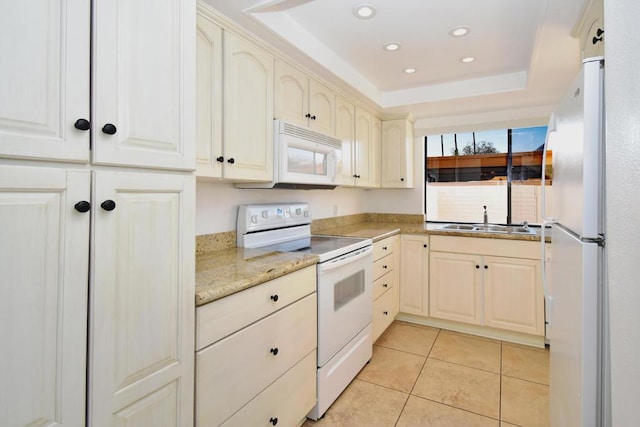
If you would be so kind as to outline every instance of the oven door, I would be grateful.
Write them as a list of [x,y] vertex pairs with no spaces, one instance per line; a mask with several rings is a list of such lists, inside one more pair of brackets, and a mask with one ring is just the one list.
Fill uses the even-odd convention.
[[372,252],[372,247],[368,246],[317,265],[318,283],[318,366],[322,366],[372,321]]

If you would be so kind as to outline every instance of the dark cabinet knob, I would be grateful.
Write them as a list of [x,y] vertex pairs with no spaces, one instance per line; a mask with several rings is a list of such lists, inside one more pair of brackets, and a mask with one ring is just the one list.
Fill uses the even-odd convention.
[[603,40],[603,38],[604,30],[600,29],[598,29],[596,33],[596,37],[595,35],[592,40],[592,44],[594,45]]
[[117,130],[116,126],[110,123],[106,123],[102,128],[102,132],[106,134],[111,135],[115,134],[117,131]]
[[222,162],[220,163],[224,162],[224,157],[222,156],[220,156],[216,158],[217,163],[218,162]]
[[385,315],[388,315],[388,311],[383,311],[384,316]]
[[311,114],[309,113],[308,112],[305,116],[305,118],[311,118]]
[[271,348],[270,351],[275,357],[277,355],[279,351],[278,348]]
[[386,251],[387,249],[388,251],[388,247],[384,246],[381,248]]
[[100,205],[102,209],[103,209],[106,211],[112,211],[115,209],[116,205],[116,203],[112,200],[109,199],[104,201]]
[[383,265],[383,269],[387,269],[388,268],[387,265]]
[[423,244],[423,247],[426,248],[429,246],[427,244]]
[[404,178],[400,178],[400,181],[403,182],[404,182]]
[[388,287],[388,283],[387,285],[386,283],[382,285],[385,289],[386,288]]
[[316,120],[316,116],[314,115],[310,117],[312,120]]
[[278,418],[276,417],[271,417],[269,421],[273,426],[277,425],[278,421]]
[[277,302],[279,298],[279,297],[276,293],[275,295],[271,295],[270,298],[272,301]]
[[486,265],[484,265],[484,269],[488,269],[488,266]]
[[81,118],[80,118],[74,123],[74,127],[79,130],[86,131],[90,129],[90,123],[88,120]]
[[87,201],[78,201],[74,206],[74,207],[78,212],[85,213],[89,211],[91,206],[91,204]]
[[235,163],[235,159],[234,158],[230,158],[226,161],[230,164],[234,164]]
[[481,267],[478,265],[476,265],[476,269],[479,269]]

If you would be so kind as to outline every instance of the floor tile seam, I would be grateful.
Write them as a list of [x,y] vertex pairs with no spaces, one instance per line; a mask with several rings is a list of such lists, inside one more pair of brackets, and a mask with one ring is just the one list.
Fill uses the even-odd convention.
[[383,345],[379,344],[374,344],[374,346],[377,346],[383,348],[401,352],[412,355],[423,357],[427,358],[427,355],[423,354],[416,353],[400,349]]
[[471,411],[470,410],[451,405],[446,403],[431,399],[421,396],[413,394],[411,394],[410,397],[412,396],[415,397],[432,402],[455,409],[459,410],[476,415],[493,420],[498,421],[498,422],[502,421],[499,417],[497,418],[493,417],[483,414]]
[[399,390],[391,387],[367,380],[360,378],[354,378],[353,382],[354,381],[356,380],[383,388],[387,390],[390,390],[396,392],[401,393],[408,396],[410,395],[410,393],[405,391]]
[[447,360],[442,359],[435,357],[430,356],[426,358],[436,360],[454,365],[468,368],[473,369],[480,371],[497,375],[502,375],[498,372],[492,371],[489,370],[463,364],[454,362]]
[[548,387],[551,385],[535,381],[529,380],[524,378],[516,377],[511,375],[501,374],[501,377],[505,377],[522,381],[533,384],[540,385]]
[[440,335],[441,330],[439,330],[430,348],[427,356],[426,356],[424,361],[417,376],[414,381],[410,391],[409,392],[410,395],[412,395],[414,389],[422,373],[429,358],[429,355],[431,352],[439,335]]
[[500,420],[502,420],[502,405],[503,397],[502,393],[503,365],[503,344],[504,344],[501,340],[500,345],[500,361],[499,368],[500,372],[499,391],[499,400],[498,407],[499,411],[498,412]]

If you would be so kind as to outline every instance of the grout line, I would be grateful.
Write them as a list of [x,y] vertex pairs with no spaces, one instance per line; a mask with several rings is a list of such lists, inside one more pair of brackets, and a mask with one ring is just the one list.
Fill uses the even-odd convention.
[[514,379],[532,384],[534,384],[549,387],[549,384],[546,384],[530,380],[525,379],[523,378],[517,377],[510,375],[503,375],[505,374],[501,375],[508,378]]
[[471,410],[466,409],[458,407],[448,404],[435,400],[412,394],[411,396],[421,399],[436,403],[444,406],[462,411],[476,415],[493,420],[500,422],[500,418],[495,418],[487,415],[471,411]]
[[436,360],[463,367],[468,368],[475,369],[480,371],[498,375],[500,375],[500,372],[497,372],[486,369],[484,369],[473,366],[466,365],[448,360],[442,359],[435,357],[428,357],[434,360]]

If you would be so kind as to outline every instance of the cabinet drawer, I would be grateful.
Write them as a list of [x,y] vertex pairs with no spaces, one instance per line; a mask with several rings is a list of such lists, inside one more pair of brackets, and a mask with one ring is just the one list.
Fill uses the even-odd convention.
[[317,335],[316,294],[314,293],[260,321],[255,323],[209,347],[196,353],[196,414],[198,425],[203,426],[219,425],[299,361],[317,347]]
[[199,350],[264,317],[311,293],[316,291],[316,269],[315,265],[288,274],[197,308],[196,313],[196,350]]
[[373,243],[373,259],[377,260],[387,255],[397,251],[398,243],[399,236],[393,236]]
[[397,309],[398,305],[398,291],[396,286],[384,294],[374,301],[373,308],[373,337],[374,343],[392,322],[398,311]]
[[236,426],[240,427],[251,426],[263,426],[279,424],[285,426],[296,426],[316,404],[316,362],[317,358],[316,351],[312,351],[302,360],[225,422],[223,426]]
[[373,276],[374,280],[378,279],[387,273],[395,269],[396,257],[392,254],[388,255],[373,262]]
[[375,280],[373,286],[373,297],[374,301],[386,292],[392,288],[396,286],[396,274],[390,273],[385,274],[381,277]]

